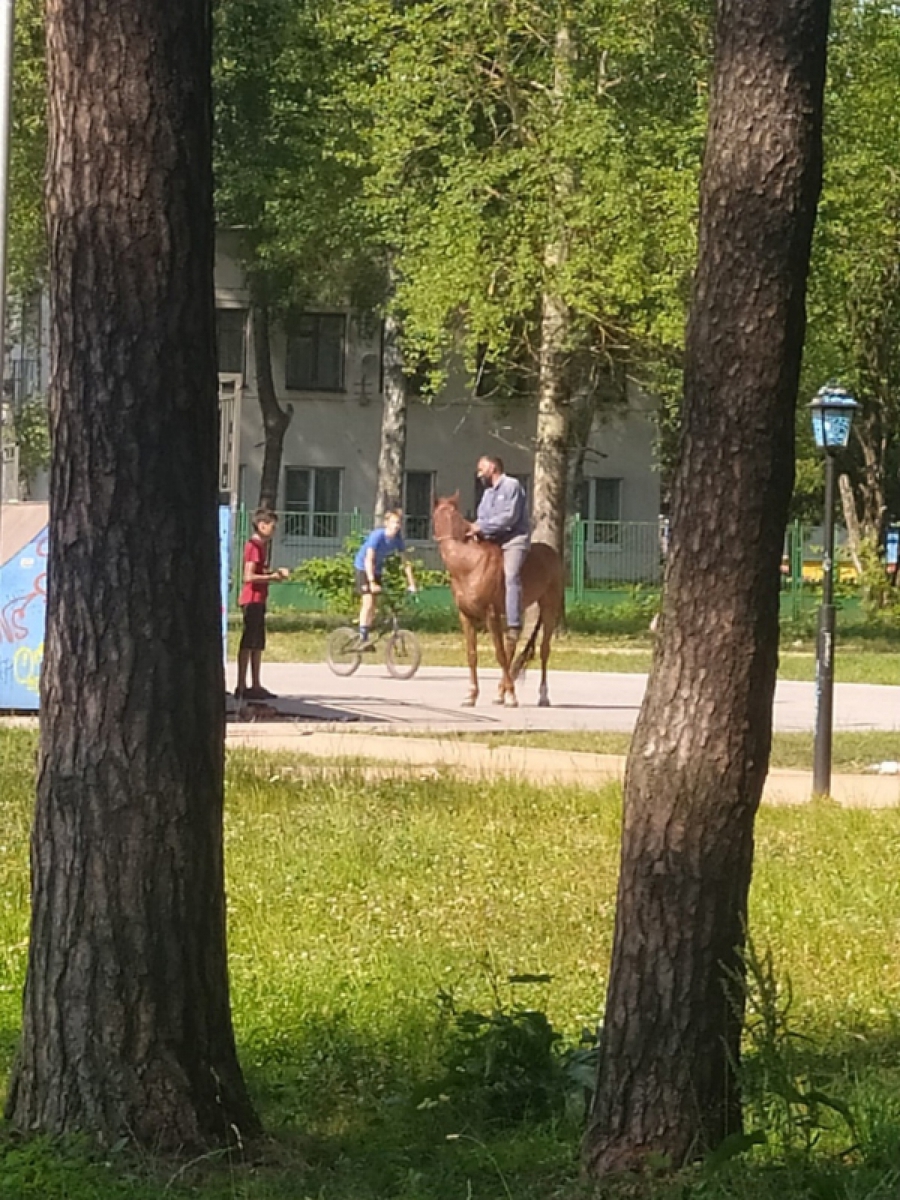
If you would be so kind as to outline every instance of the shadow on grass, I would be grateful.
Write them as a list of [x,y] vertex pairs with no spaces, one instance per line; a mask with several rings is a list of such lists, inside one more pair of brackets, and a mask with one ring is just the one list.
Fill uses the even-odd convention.
[[[7,1131],[0,1140],[0,1198],[56,1200],[188,1200],[307,1200],[453,1200],[470,1196],[488,1200],[583,1200],[586,1196],[656,1200],[887,1200],[900,1194],[900,1026],[857,1030],[832,1037],[826,1046],[799,1038],[794,1063],[809,1081],[851,1106],[856,1116],[856,1144],[824,1135],[774,1161],[736,1159],[715,1170],[703,1165],[670,1176],[660,1173],[591,1191],[579,1177],[580,1114],[574,1108],[552,1120],[499,1123],[483,1097],[441,1093],[434,1027],[398,1028],[390,1040],[375,1040],[348,1020],[318,1018],[242,1046],[246,1075],[268,1132],[266,1138],[235,1159],[214,1155],[190,1164],[153,1161],[126,1148],[96,1153],[81,1143],[24,1142]],[[16,1034],[0,1031],[5,1062]]]
[[380,1200],[387,1197],[439,1198],[472,1195],[484,1197],[545,1197],[575,1183],[579,1121],[562,1113],[554,1120],[501,1123],[492,1116],[490,1103],[484,1096],[449,1094],[442,1089],[436,1029],[422,1025],[397,1030],[390,1040],[376,1041],[347,1021],[312,1021],[273,1043],[250,1045],[243,1052],[248,1081],[268,1131],[282,1149],[292,1145],[304,1160],[303,1194],[346,1200]]
[[[395,1042],[376,1044],[350,1025],[321,1022],[289,1037],[276,1055],[264,1046],[248,1077],[271,1135],[282,1149],[292,1146],[303,1159],[302,1182],[309,1194],[333,1200],[384,1200],[405,1197],[430,1200],[469,1195],[526,1199],[553,1196],[567,1200],[587,1194],[579,1177],[578,1154],[584,1114],[576,1103],[550,1120],[496,1121],[484,1095],[442,1094],[435,1067],[416,1060],[407,1047],[422,1046],[424,1030],[398,1031]],[[824,1045],[800,1037],[792,1066],[802,1074],[801,1084],[853,1110],[853,1131],[820,1102],[821,1123],[796,1107],[786,1132],[772,1093],[763,1109],[748,1111],[748,1129],[768,1116],[768,1147],[754,1159],[737,1159],[714,1171],[706,1165],[679,1173],[674,1179],[656,1178],[626,1193],[661,1200],[692,1197],[798,1200],[812,1196],[848,1200],[900,1196],[900,1027],[853,1031]],[[614,1187],[603,1191],[614,1197],[623,1190]]]

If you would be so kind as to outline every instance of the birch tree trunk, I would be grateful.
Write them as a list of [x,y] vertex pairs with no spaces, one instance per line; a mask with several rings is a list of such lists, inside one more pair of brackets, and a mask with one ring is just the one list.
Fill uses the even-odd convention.
[[613,950],[596,1091],[584,1145],[586,1168],[594,1177],[642,1167],[651,1155],[665,1156],[676,1167],[741,1128],[741,1109],[736,1075],[743,1015],[742,966],[756,814],[768,765],[778,644],[779,564],[793,478],[794,413],[805,327],[805,285],[821,175],[822,100],[829,12],[828,0],[719,0],[714,80],[701,190],[699,262],[687,335],[683,432],[672,497],[671,542],[659,643],[626,769],[623,841]]
[[860,547],[861,541],[859,524],[851,482],[846,473],[841,473],[838,480],[839,491],[847,534],[848,548],[855,568],[859,577],[862,577],[862,565],[860,555]]
[[[570,386],[567,365],[570,318],[569,309],[559,292],[559,278],[567,256],[567,233],[565,228],[564,203],[573,185],[570,171],[562,166],[553,184],[551,227],[556,231],[544,251],[545,285],[542,301],[537,420],[535,444],[532,517],[534,539],[549,544],[562,553],[564,549],[568,463]],[[555,116],[559,116],[566,101],[575,54],[569,25],[564,22],[557,31],[554,49],[554,86],[552,100]]]
[[859,489],[862,503],[862,522],[865,532],[877,538],[881,536],[887,511],[886,490],[886,465],[888,454],[888,439],[884,432],[891,422],[884,422],[876,412],[866,410],[868,406],[864,405],[863,412],[854,423],[854,439],[861,449],[863,462]]
[[400,341],[401,329],[399,320],[392,312],[385,317],[383,343],[383,406],[378,471],[374,512],[376,524],[380,524],[387,510],[401,507],[403,499],[407,436],[408,393]]
[[91,1134],[108,1144],[124,1136],[156,1151],[229,1139],[257,1127],[237,1061],[229,1009],[222,837],[224,712],[217,535],[217,384],[214,324],[210,79],[211,25],[209,0],[110,0],[102,5],[49,0],[46,9],[50,90],[48,194],[52,304],[51,469],[47,625],[41,692],[41,731],[36,813],[32,841],[32,918],[21,1044],[7,1099],[7,1116],[20,1131]]

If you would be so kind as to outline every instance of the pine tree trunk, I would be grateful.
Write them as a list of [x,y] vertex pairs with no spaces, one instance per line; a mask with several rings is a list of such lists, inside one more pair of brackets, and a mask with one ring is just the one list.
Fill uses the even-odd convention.
[[293,406],[281,407],[277,399],[272,368],[269,311],[265,299],[254,286],[252,322],[257,391],[264,431],[264,452],[258,506],[276,511],[285,434],[293,416]]
[[383,346],[383,406],[378,474],[375,503],[375,521],[380,524],[386,510],[402,506],[406,455],[408,402],[407,383],[403,368],[403,359],[400,341],[400,323],[395,315],[390,314],[385,318]]
[[[553,181],[551,225],[556,231],[545,249],[544,260],[546,282],[542,301],[537,423],[535,444],[532,517],[534,539],[552,545],[560,554],[564,551],[569,438],[569,382],[567,362],[570,321],[569,309],[559,292],[559,277],[567,256],[567,232],[565,227],[564,202],[572,187],[571,172],[563,165]],[[564,24],[557,31],[554,49],[555,72],[552,101],[557,117],[566,101],[575,54],[569,27]]]
[[665,1155],[676,1167],[740,1127],[740,1102],[734,1066],[739,1060],[743,1005],[740,985],[755,817],[768,764],[778,642],[779,564],[793,476],[794,412],[805,326],[805,283],[821,173],[822,96],[829,9],[827,0],[719,0],[714,88],[701,191],[699,263],[687,336],[684,425],[672,501],[672,534],[659,645],[626,770],[623,842],[613,951],[596,1091],[584,1148],[587,1170],[596,1177],[642,1166],[650,1155]]
[[217,542],[217,399],[214,333],[209,0],[112,0],[102,5],[48,0],[47,15],[50,92],[49,175],[53,374],[50,396],[52,434],[48,613],[41,695],[40,763],[32,856],[32,920],[22,1042],[6,1106],[16,1128],[53,1134],[86,1132],[108,1143],[123,1135],[157,1150],[229,1138],[257,1127],[235,1054],[228,995],[222,832],[224,705]]

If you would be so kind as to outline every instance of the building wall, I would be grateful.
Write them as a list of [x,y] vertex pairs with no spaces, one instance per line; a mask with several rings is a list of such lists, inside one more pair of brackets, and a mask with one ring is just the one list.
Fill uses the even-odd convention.
[[[346,513],[357,509],[367,521],[374,504],[381,424],[381,323],[372,313],[347,314],[342,392],[304,391],[286,387],[287,336],[277,324],[271,330],[273,375],[280,402],[293,407],[293,416],[285,437],[278,508],[285,507],[284,478],[287,467],[341,469],[340,508]],[[430,403],[412,402],[408,419],[407,472],[433,472],[436,494],[449,494],[459,489],[463,509],[471,511],[475,502],[475,462],[482,453],[500,454],[510,474],[532,476],[536,407],[499,413],[491,404],[473,398],[464,374],[452,375],[443,394]],[[655,426],[652,401],[633,389],[626,409],[596,420],[585,462],[585,476],[620,480],[620,521],[656,522],[659,512],[659,477],[654,467]],[[240,500],[251,508],[257,500],[263,453],[263,441],[251,340],[246,338],[246,380],[242,398],[240,460]],[[219,308],[249,308],[249,299],[238,262],[239,236],[228,232],[220,235],[216,264],[216,301]]]

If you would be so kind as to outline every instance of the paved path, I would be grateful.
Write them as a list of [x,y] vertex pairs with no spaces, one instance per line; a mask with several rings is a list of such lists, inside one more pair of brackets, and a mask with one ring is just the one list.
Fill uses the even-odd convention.
[[[294,664],[264,664],[264,681],[279,694],[278,711],[317,722],[356,723],[405,728],[422,732],[475,732],[513,730],[632,731],[646,686],[646,675],[562,671],[550,672],[551,708],[536,707],[537,673],[532,670],[519,688],[520,708],[499,708],[491,703],[499,676],[497,669],[481,671],[482,695],[475,710],[460,707],[468,691],[467,671],[462,668],[423,667],[411,681],[391,680],[382,664],[364,665],[351,678],[338,678],[322,663]],[[834,727],[838,730],[900,730],[900,687],[840,683],[835,688]],[[778,682],[773,722],[777,731],[811,731],[814,723],[814,687],[812,683]],[[230,687],[234,686],[234,664],[229,665]]]
[[[324,664],[265,664],[265,681],[281,695],[274,705],[282,720],[231,720],[228,729],[229,745],[295,753],[339,763],[354,759],[377,776],[398,772],[434,776],[445,770],[472,778],[507,776],[549,783],[577,783],[591,787],[623,778],[624,761],[622,757],[520,747],[491,746],[463,740],[456,735],[517,730],[632,731],[647,680],[644,675],[554,671],[551,677],[552,708],[535,707],[536,680],[533,672],[520,690],[519,709],[498,708],[490,703],[496,687],[497,670],[483,672],[483,699],[475,710],[459,707],[467,689],[467,672],[457,668],[422,668],[413,681],[393,681],[380,666],[365,667],[348,680],[335,677]],[[842,684],[835,692],[835,729],[897,729],[900,760],[900,687]],[[883,807],[900,805],[900,776],[836,775],[832,787],[833,798],[848,806]],[[809,732],[814,724],[814,685],[786,681],[777,686],[774,719],[776,730]],[[810,799],[811,777],[807,771],[772,770],[763,797],[773,803],[801,803]],[[396,733],[434,734],[413,738]],[[248,717],[255,706],[245,706]]]

